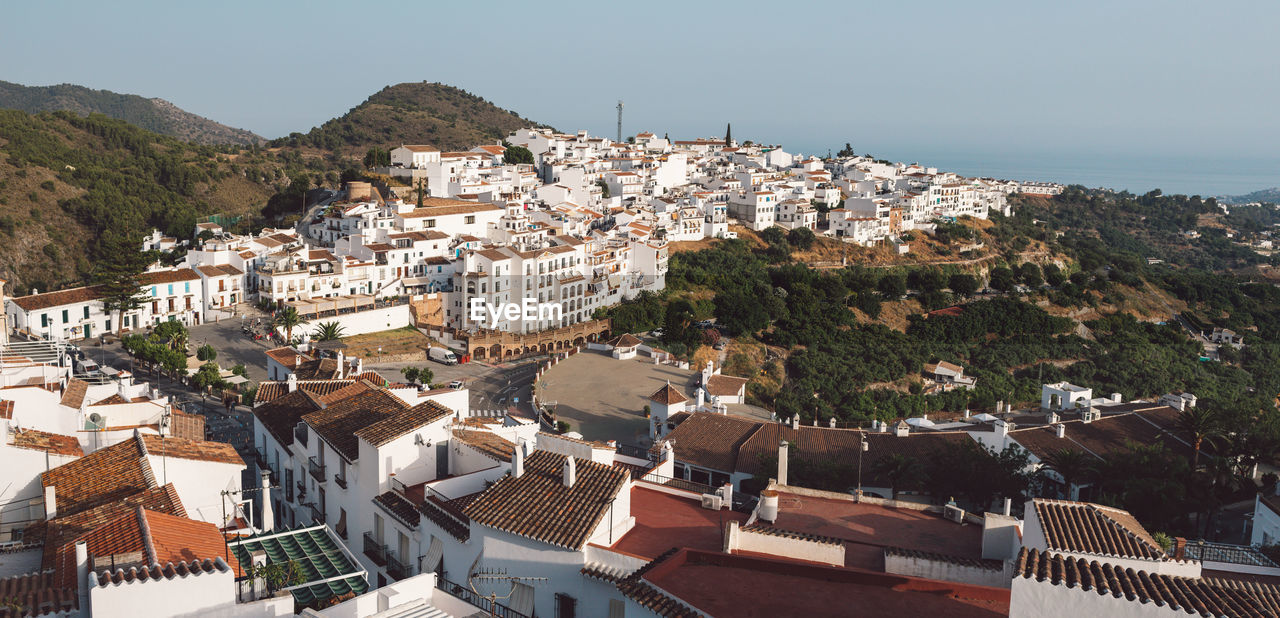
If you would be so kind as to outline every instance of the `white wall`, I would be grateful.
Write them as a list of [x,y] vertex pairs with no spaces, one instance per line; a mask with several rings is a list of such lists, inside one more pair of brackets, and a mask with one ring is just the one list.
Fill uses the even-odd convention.
[[1255,503],[1253,521],[1253,528],[1250,543],[1256,545],[1274,544],[1280,542],[1280,516],[1262,503],[1260,494],[1255,497]]
[[[767,534],[740,528],[737,521],[730,521],[726,551],[747,551],[789,558],[818,562],[841,567],[845,565],[845,552],[843,544],[825,542]],[[888,560],[886,555],[886,570]]]
[[1168,605],[1158,606],[1153,603],[1142,603],[1099,593],[1095,590],[1087,590],[1028,579],[1018,576],[1012,580],[1010,611],[1010,618],[1032,617],[1043,618],[1061,617],[1066,618],[1079,618],[1083,616],[1105,616],[1111,618],[1166,618],[1172,616],[1188,616],[1185,611],[1172,609]]
[[[222,525],[223,505],[222,490],[239,490],[241,483],[241,471],[245,469],[244,464],[229,464],[165,456],[157,449],[148,451],[148,462],[152,469],[158,484],[173,483],[190,518]],[[233,513],[232,502],[228,500],[225,513],[229,518]]]
[[887,552],[884,557],[886,573],[910,576],[929,579],[1001,588],[1009,587],[1011,574],[1008,570],[1008,562],[1004,563],[1004,567],[997,569],[990,569],[944,561],[934,560],[916,556],[904,556]]
[[234,573],[220,558],[215,557],[221,568],[212,572],[199,571],[183,576],[177,576],[168,579],[144,580],[136,579],[127,583],[100,585],[92,585],[89,590],[93,618],[134,618],[147,613],[141,608],[151,608],[153,612],[167,616],[204,615],[220,607],[229,609],[235,605]]
[[[405,304],[342,315],[313,319],[308,324],[294,328],[294,335],[297,336],[304,333],[311,336],[321,323],[337,322],[344,330],[344,336],[351,336],[389,330],[407,326],[412,323],[409,306]],[[277,331],[284,337],[284,330],[278,328]]]

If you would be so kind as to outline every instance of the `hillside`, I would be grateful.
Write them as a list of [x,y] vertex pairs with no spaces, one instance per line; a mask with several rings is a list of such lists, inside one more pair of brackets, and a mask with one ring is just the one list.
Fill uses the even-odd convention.
[[429,144],[446,151],[469,149],[480,144],[497,142],[518,128],[544,126],[524,118],[514,112],[500,108],[482,98],[457,88],[437,83],[420,82],[388,86],[342,116],[329,121],[305,134],[297,133],[270,142],[272,147],[311,147],[348,156],[363,155],[370,146],[385,148],[402,144]]
[[92,89],[77,85],[65,84],[50,86],[28,86],[0,81],[0,108],[20,110],[29,113],[65,110],[85,116],[91,113],[100,113],[112,118],[120,119],[147,130],[197,144],[237,144],[241,145],[262,144],[263,138],[246,130],[233,128],[183,110],[166,100]]
[[1280,203],[1280,187],[1274,187],[1240,195],[1224,196],[1217,199],[1222,202],[1228,204],[1244,204],[1261,202],[1275,204]]
[[124,121],[96,114],[83,117],[69,111],[49,112],[33,115],[14,110],[0,110],[0,277],[10,282],[7,291],[18,295],[31,289],[50,290],[82,284],[101,255],[98,242],[104,231],[144,233],[155,227],[174,237],[190,238],[198,218],[212,214],[257,216],[268,199],[290,182],[281,164],[262,153],[229,151],[229,147],[196,146],[132,126]]

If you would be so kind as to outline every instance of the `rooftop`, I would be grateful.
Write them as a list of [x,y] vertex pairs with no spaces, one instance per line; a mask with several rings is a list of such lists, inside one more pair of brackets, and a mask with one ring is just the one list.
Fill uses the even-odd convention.
[[635,519],[635,526],[613,545],[611,549],[643,558],[654,559],[673,548],[687,548],[710,551],[720,551],[723,545],[721,528],[731,521],[737,521],[741,524],[748,520],[746,514],[730,510],[714,511],[702,508],[698,498],[677,496],[667,492],[647,488],[641,481],[633,486],[630,497],[631,514]]

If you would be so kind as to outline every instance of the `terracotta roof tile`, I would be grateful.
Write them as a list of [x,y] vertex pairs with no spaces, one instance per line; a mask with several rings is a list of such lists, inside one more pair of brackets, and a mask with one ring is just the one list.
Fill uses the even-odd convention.
[[173,437],[191,440],[204,440],[206,436],[206,424],[205,419],[202,415],[185,413],[175,409],[171,413],[171,430]]
[[1080,594],[1094,594],[1179,610],[1184,613],[1205,616],[1280,616],[1280,588],[1272,585],[1246,581],[1175,576],[1136,570],[1131,568],[1023,548],[1015,564],[1014,576],[1054,585],[1060,585],[1078,590]]
[[1049,550],[1117,557],[1153,560],[1165,560],[1167,556],[1159,545],[1131,514],[1123,510],[1091,503],[1054,500],[1034,499],[1033,503],[1037,519],[1043,531]]
[[22,616],[38,616],[66,611],[71,611],[73,615],[78,607],[78,591],[73,581],[71,586],[60,585],[54,571],[46,570],[41,572],[14,576],[0,579],[0,599],[4,600],[6,607],[0,607],[0,618],[6,618]]
[[86,456],[43,473],[41,477],[42,487],[55,486],[57,515],[63,517],[121,500],[126,497],[157,487],[154,475],[142,449],[142,442],[135,437],[96,451]]
[[233,446],[227,443],[199,440],[192,440],[175,437],[165,437],[149,434],[142,434],[142,438],[146,445],[147,451],[154,456],[172,457],[218,463],[240,465],[245,465],[245,463]]
[[668,382],[668,383],[661,388],[649,397],[650,400],[660,404],[668,406],[683,403],[690,399],[681,393]]
[[80,379],[70,378],[61,400],[61,405],[76,409],[80,408],[87,393],[88,383]]
[[728,397],[737,396],[745,385],[749,382],[748,378],[721,375],[717,374],[709,378],[706,385],[706,391],[711,396],[715,396]]
[[[288,448],[294,441],[293,430],[304,416],[319,409],[319,404],[308,391],[301,388],[297,391],[285,394],[268,402],[257,405],[253,410],[253,414],[276,440],[278,444]],[[261,396],[261,385],[258,394]]]
[[81,457],[84,453],[76,437],[56,434],[31,429],[27,429],[13,433],[11,447],[42,451],[58,455]]
[[[666,437],[673,442],[677,460],[705,468],[730,473],[737,468],[740,448],[764,423],[736,416],[703,412],[690,415]],[[777,442],[773,442],[776,451]]]
[[140,507],[153,511],[171,514],[182,517],[188,516],[172,483],[162,487],[152,488],[103,505],[68,516],[59,515],[56,519],[29,527],[24,533],[24,538],[44,538],[43,568],[57,570],[61,577],[69,577],[70,582],[74,584],[74,553],[59,553],[60,549],[73,543],[78,538]]
[[562,474],[566,456],[545,451],[536,451],[526,459],[524,473],[518,478],[508,476],[500,479],[466,507],[465,514],[475,522],[546,543],[572,549],[581,549],[606,513],[612,502],[628,481],[629,475],[626,471],[602,464],[575,458],[576,480],[573,487],[565,487]]
[[434,401],[427,401],[397,412],[382,420],[368,424],[355,432],[355,436],[368,442],[375,447],[384,445],[417,429],[453,415],[453,411]]
[[305,415],[301,418],[319,436],[336,451],[348,461],[357,461],[359,453],[356,432],[370,425],[386,419],[408,408],[407,404],[394,395],[384,390],[376,390],[341,401]]
[[453,436],[482,454],[498,462],[508,462],[512,459],[515,448],[515,444],[490,431],[479,431],[454,429]]

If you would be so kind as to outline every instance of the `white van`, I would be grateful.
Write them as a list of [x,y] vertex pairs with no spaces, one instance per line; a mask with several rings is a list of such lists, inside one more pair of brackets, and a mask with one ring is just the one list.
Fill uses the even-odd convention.
[[429,359],[448,365],[453,365],[458,363],[458,359],[454,353],[449,349],[438,347],[431,347],[428,353]]

